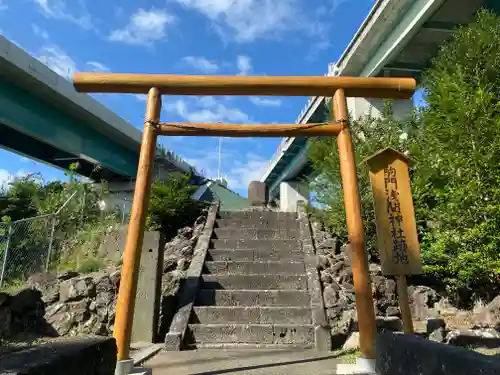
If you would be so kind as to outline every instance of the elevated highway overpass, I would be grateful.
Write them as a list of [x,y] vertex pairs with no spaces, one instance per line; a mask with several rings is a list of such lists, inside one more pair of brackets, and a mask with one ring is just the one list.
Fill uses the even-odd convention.
[[[442,43],[448,39],[457,26],[469,23],[481,7],[487,7],[500,13],[500,2],[495,0],[378,0],[337,62],[329,64],[327,75],[331,76],[392,77],[413,77],[419,82],[424,71]],[[295,211],[297,199],[308,199],[308,189],[300,180],[311,174],[311,167],[307,156],[308,144],[306,138],[289,137],[282,140],[268,166],[263,172],[261,179],[267,186],[270,199],[279,199],[281,209],[285,211]],[[296,123],[322,122],[329,120],[330,112],[329,108],[330,98],[312,96],[297,118]],[[354,119],[369,113],[375,116],[380,115],[383,108],[383,101],[366,98],[348,98],[349,111]],[[408,114],[413,105],[411,100],[399,100],[394,102],[394,111],[397,118]]]
[[[72,162],[79,162],[78,173],[97,181],[103,180],[117,184],[126,181],[129,185],[136,177],[142,132],[110,110],[89,95],[76,92],[72,84],[5,38],[0,35],[0,147],[43,162],[58,168],[67,169]],[[161,176],[160,171],[179,171],[188,172],[192,167],[171,152],[158,157],[157,165],[159,169],[156,173]]]

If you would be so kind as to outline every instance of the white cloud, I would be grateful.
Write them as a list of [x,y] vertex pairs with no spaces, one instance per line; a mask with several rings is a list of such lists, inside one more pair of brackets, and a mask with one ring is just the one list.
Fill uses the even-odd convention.
[[278,107],[280,107],[282,103],[283,102],[279,99],[264,98],[252,96],[251,98],[250,96],[250,100],[254,105],[259,106]]
[[189,101],[186,99],[179,99],[172,102],[167,102],[164,108],[168,111],[175,114],[180,117],[189,122],[215,123],[218,122],[247,123],[252,122],[249,116],[238,108],[229,107],[214,98],[215,97],[202,97]]
[[262,157],[252,153],[248,153],[244,161],[240,162],[236,162],[227,175],[226,178],[228,182],[229,186],[235,189],[246,189],[251,181],[260,180],[261,177],[264,170],[269,164],[269,160],[262,158]]
[[73,75],[76,70],[76,64],[72,58],[64,51],[59,47],[55,45],[42,47],[40,53],[36,56],[39,60],[50,68],[55,72],[70,81]]
[[272,37],[278,33],[291,27],[297,22],[297,0],[184,0],[172,0],[188,8],[195,9],[207,17],[213,24],[218,33],[227,38],[235,39],[240,42],[250,42],[262,37]]
[[251,58],[245,55],[238,55],[237,58],[237,66],[239,73],[239,75],[247,75],[253,70]]
[[[214,151],[194,152],[190,150],[187,157],[182,156],[184,160],[191,165],[196,168],[196,170],[202,173],[205,177],[213,179],[217,178],[218,166],[218,153]],[[221,152],[221,162],[223,158],[226,159],[226,154]],[[213,143],[215,151],[216,148],[216,144]]]
[[43,39],[48,40],[49,38],[49,36],[46,30],[42,29],[35,24],[32,24],[33,34],[34,32],[35,36],[41,37]]
[[11,177],[10,173],[6,170],[4,169],[0,169],[0,189],[5,188],[7,184],[11,181]]
[[[223,177],[227,180],[230,188],[235,189],[246,189],[250,181],[259,179],[264,169],[268,164],[268,159],[253,153],[245,153],[250,147],[255,148],[255,139],[248,138],[224,139],[222,141],[221,164]],[[174,115],[192,123],[198,122],[209,123],[223,122],[228,123],[253,123],[249,115],[231,105],[225,98],[209,96],[183,98],[165,103],[165,110]],[[187,162],[196,167],[198,171],[202,171],[205,176],[211,178],[217,178],[218,166],[217,137],[208,137],[201,145],[197,142],[195,147],[186,147],[186,155],[182,155]],[[238,142],[236,147],[234,140]]]
[[284,35],[294,38],[298,36],[290,33],[297,32],[308,38],[307,46],[311,50],[306,56],[308,60],[314,60],[319,53],[329,48],[331,44],[329,40],[332,34],[330,30],[335,12],[348,0],[324,0],[321,6],[312,6],[306,2],[298,0],[170,0],[204,15],[211,23],[212,28],[221,36],[224,41],[252,42],[258,39],[275,39]]
[[186,65],[188,65],[193,68],[204,73],[211,74],[221,70],[236,70],[238,75],[248,75],[252,73],[253,69],[252,59],[246,55],[236,55],[236,62],[223,61],[219,61],[208,60],[207,58],[198,56],[187,56],[182,59],[182,62]]
[[121,29],[116,29],[112,31],[109,37],[110,40],[129,44],[144,45],[150,45],[155,42],[163,39],[166,35],[166,27],[175,21],[175,17],[167,13],[166,10],[158,9],[152,9],[149,11],[142,9],[138,9],[137,12],[132,15],[127,25]]
[[[229,188],[234,189],[246,189],[251,181],[259,180],[264,170],[268,165],[269,161],[266,159],[253,153],[242,154],[240,151],[226,151],[224,144],[226,142],[223,138],[222,142],[221,163],[222,176],[227,180]],[[195,152],[195,156],[184,158],[188,163],[195,166],[198,171],[202,171],[205,176],[213,179],[217,178],[218,170],[218,155],[216,143],[213,141],[213,151]]]
[[107,66],[99,62],[95,61],[89,61],[85,64],[88,66],[93,70],[91,71],[100,72],[109,72],[110,70]]
[[[222,98],[210,96],[184,98],[166,103],[165,110],[189,122],[215,123],[219,121],[229,123],[253,123],[248,114],[232,106]],[[235,189],[245,189],[250,181],[260,178],[262,172],[268,163],[268,159],[252,153],[245,154],[243,150],[253,147],[255,140],[247,138],[243,139],[237,138],[238,144],[234,146],[234,139],[223,138],[222,143],[222,151],[221,156],[223,177],[227,180],[230,188]],[[194,166],[206,176],[210,178],[216,178],[218,170],[218,161],[217,142],[214,136],[204,141],[201,147],[186,147],[187,155],[183,155],[186,161]],[[231,147],[225,145],[232,143]]]
[[331,28],[332,24],[331,20],[335,17],[334,15],[343,4],[348,2],[346,0],[327,0],[325,4],[316,8],[315,17],[308,22],[301,25],[307,35],[313,39],[309,46],[309,50],[306,56],[306,61],[314,61],[320,53],[331,47],[330,36],[332,35]]
[[91,16],[87,10],[84,0],[71,0],[72,11],[69,10],[65,0],[32,0],[38,5],[40,10],[46,17],[65,20],[72,22],[83,28],[88,29],[92,27],[92,23]]
[[[66,52],[57,45],[52,44],[50,45],[42,46],[38,53],[33,53],[34,56],[41,62],[46,65],[56,73],[65,78],[71,81],[74,73],[77,71],[77,64]],[[85,64],[93,71],[107,72],[111,70],[102,63],[95,61],[89,61]]]
[[[312,40],[309,44],[309,50],[306,56],[306,61],[312,61],[316,59],[319,53],[329,48],[331,45],[329,38],[331,34],[330,28],[332,27],[330,22],[321,21],[321,17],[319,16],[315,20],[311,22],[307,25],[305,25],[305,32]],[[324,11],[325,18],[333,18],[333,7]]]
[[217,106],[217,100],[212,96],[202,96],[195,98],[196,101],[198,106],[204,107],[207,108],[212,108],[216,106]]
[[15,174],[11,174],[10,172],[5,169],[0,169],[0,189],[4,189],[8,187],[8,184],[17,178],[27,177],[28,173],[22,169],[18,170]]
[[219,70],[219,68],[218,64],[203,57],[189,56],[187,56],[183,58],[183,62],[200,71],[204,73],[213,73]]
[[8,9],[8,5],[6,4],[4,0],[0,0],[0,11],[5,10],[7,10]]
[[347,3],[347,0],[331,0],[329,12],[330,10],[330,13],[334,13],[339,7],[345,3]]

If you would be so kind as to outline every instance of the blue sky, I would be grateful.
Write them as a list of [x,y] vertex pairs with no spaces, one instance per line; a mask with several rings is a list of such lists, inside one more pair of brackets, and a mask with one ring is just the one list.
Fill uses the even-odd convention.
[[[70,0],[0,0],[0,32],[61,75],[70,77],[74,71],[98,71],[191,74],[296,75],[323,75],[327,70],[328,63],[336,61],[373,5],[374,0],[128,0],[121,1]],[[244,123],[294,122],[308,98],[212,97],[164,97],[163,120]],[[245,195],[248,181],[259,178],[279,143],[280,139],[223,139],[222,144],[222,171],[232,188]],[[211,178],[217,175],[217,138],[162,137],[161,143],[201,169]],[[145,105],[143,96],[101,94],[93,96],[138,128],[142,128]],[[0,183],[13,175],[40,171],[46,179],[62,178],[62,172],[5,151],[0,151]]]

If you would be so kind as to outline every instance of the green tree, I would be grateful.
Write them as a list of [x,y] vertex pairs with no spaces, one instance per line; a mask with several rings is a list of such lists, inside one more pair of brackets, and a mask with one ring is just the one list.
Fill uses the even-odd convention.
[[[446,287],[450,296],[464,300],[474,295],[488,297],[497,293],[500,276],[500,17],[488,11],[481,9],[473,23],[458,29],[450,40],[442,46],[423,79],[427,107],[407,121],[395,121],[387,107],[382,119],[365,118],[352,123],[352,132],[357,162],[388,145],[407,153],[416,162],[411,170],[412,188],[425,272]],[[336,142],[330,139],[320,139],[312,142],[310,156],[319,177],[312,185],[318,196],[318,201],[326,206],[320,216],[337,233],[345,235],[345,216]],[[358,171],[362,211],[370,251],[376,252],[374,219],[371,194],[367,172],[361,165]]]
[[[0,193],[0,217],[3,222],[14,222],[18,220],[44,215],[43,218],[13,224],[11,231],[7,225],[0,225],[0,235],[4,240],[0,245],[0,255],[3,260],[7,236],[10,232],[8,266],[8,279],[23,279],[36,270],[41,269],[45,266],[47,251],[51,243],[53,267],[59,267],[61,259],[72,266],[77,256],[88,258],[99,244],[100,239],[112,225],[116,224],[118,220],[108,213],[103,213],[98,209],[98,204],[106,190],[106,185],[102,183],[98,189],[90,184],[83,183],[76,177],[75,173],[78,167],[76,163],[69,166],[69,170],[66,174],[68,182],[54,181],[45,183],[39,174],[33,174],[17,178],[10,182]],[[46,216],[60,210],[55,217]],[[50,235],[54,223],[54,230],[52,240]]]
[[37,193],[42,185],[40,176],[37,174],[29,174],[29,175],[13,179],[1,193],[0,198],[0,218],[7,217],[11,220],[16,220],[37,215],[37,210],[33,198]]
[[147,228],[150,230],[159,230],[168,237],[174,236],[178,228],[187,225],[191,225],[200,212],[201,204],[191,198],[192,194],[196,191],[197,187],[188,184],[191,176],[178,173],[172,173],[164,180],[157,180],[153,183],[149,205],[147,220]]
[[456,293],[473,292],[481,285],[497,282],[500,274],[500,79],[500,18],[491,12],[482,9],[473,23],[456,31],[453,38],[441,48],[431,67],[426,71],[423,85],[428,106],[423,113],[423,122],[420,130],[418,146],[412,150],[418,162],[413,181],[415,194],[420,204],[418,214],[427,218],[423,231],[423,258],[428,271],[444,277],[444,282]]
[[[376,256],[378,252],[376,246],[374,214],[372,195],[367,166],[361,163],[363,160],[383,148],[390,146],[402,152],[407,152],[410,144],[409,134],[412,134],[417,122],[416,113],[403,121],[399,121],[394,118],[391,101],[386,101],[381,118],[376,118],[368,115],[351,122],[351,129],[352,138],[355,151],[355,160],[358,167],[358,174],[362,214],[365,228],[367,248],[372,255]],[[336,138],[328,137],[311,140],[309,155],[313,168],[317,172],[311,182],[311,190],[316,193],[315,199],[324,209],[315,211],[316,213],[329,229],[341,238],[346,240],[346,221],[340,171],[340,164]]]

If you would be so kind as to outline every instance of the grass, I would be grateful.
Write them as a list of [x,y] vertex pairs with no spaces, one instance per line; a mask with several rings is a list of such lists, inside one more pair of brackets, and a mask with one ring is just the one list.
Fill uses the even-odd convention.
[[51,341],[60,339],[59,338],[47,337],[42,337],[37,334],[26,332],[17,334],[15,337],[11,337],[7,339],[4,338],[0,338],[0,357],[7,354],[27,349],[40,344]]
[[18,279],[13,279],[15,280],[11,280],[5,281],[0,289],[0,291],[6,293],[10,294],[14,294],[18,292],[23,289],[25,285],[25,281]]
[[338,352],[338,358],[342,360],[343,363],[348,364],[353,364],[355,363],[357,358],[359,358],[360,354],[360,350],[348,350],[344,351],[342,350]]
[[[105,259],[100,259],[96,257],[89,257],[79,262],[68,262],[59,264],[56,269],[58,271],[76,271],[81,274],[86,274],[98,271],[104,268],[109,264],[115,264]],[[11,280],[5,280],[3,284],[0,288],[0,292],[2,292],[10,294],[14,294],[26,287],[26,281],[21,279],[13,279]]]
[[84,273],[84,274],[98,271],[105,266],[103,260],[96,258],[89,258],[84,260],[78,265],[77,271],[80,273]]
[[490,356],[495,356],[499,357],[500,355],[500,348],[474,348],[470,350],[472,350],[481,354],[487,355]]

